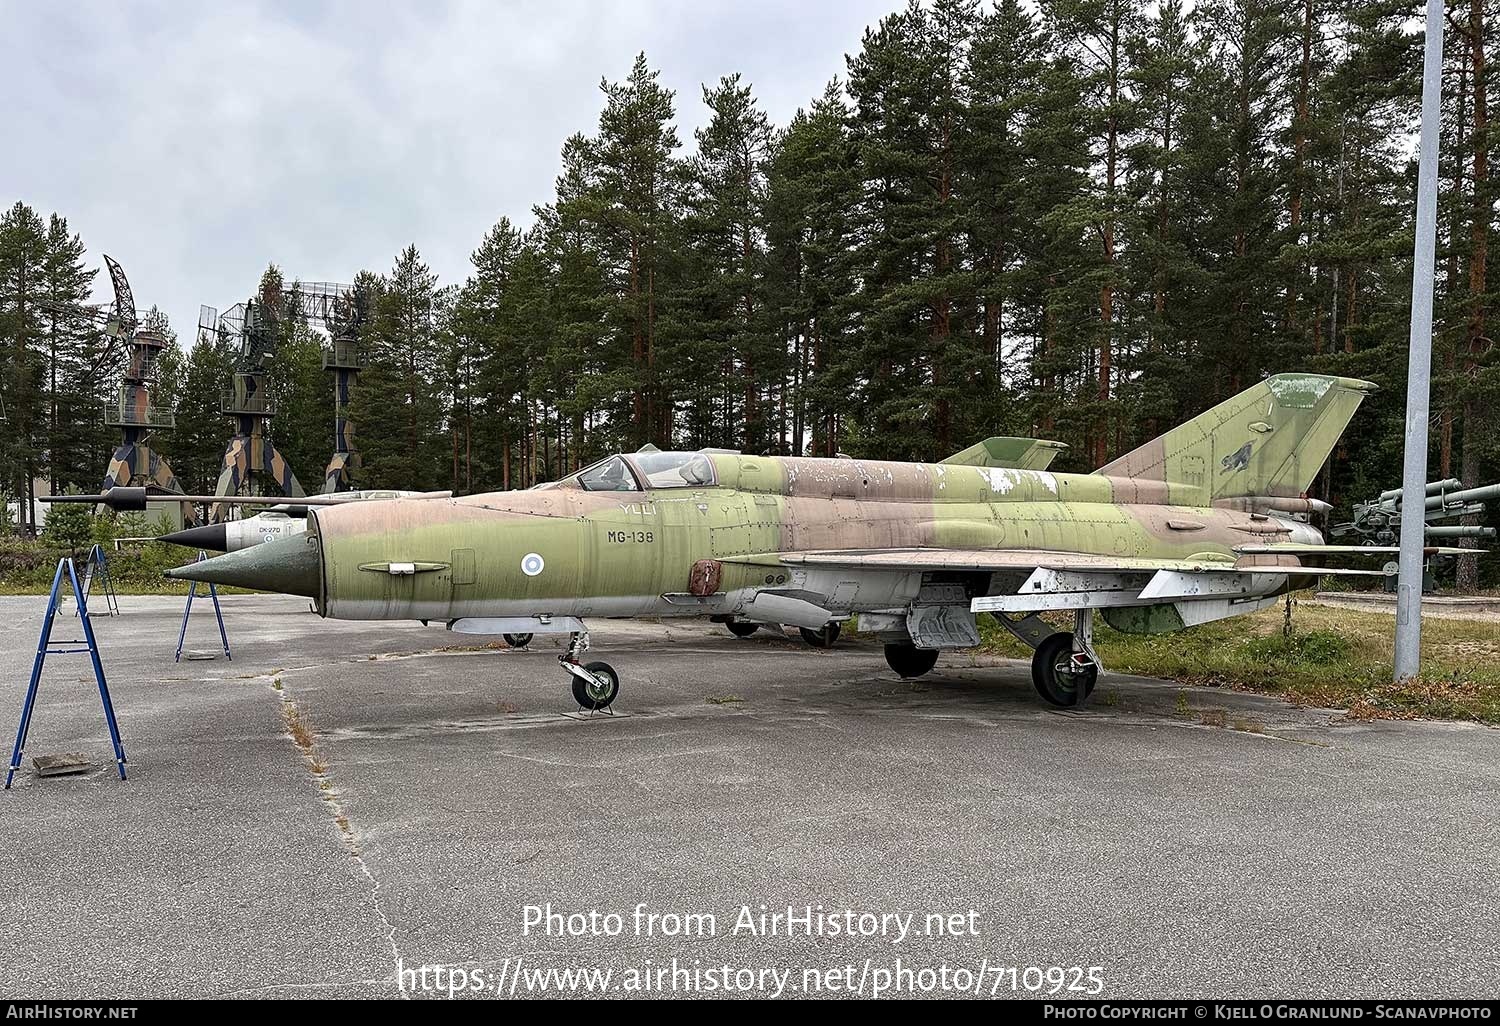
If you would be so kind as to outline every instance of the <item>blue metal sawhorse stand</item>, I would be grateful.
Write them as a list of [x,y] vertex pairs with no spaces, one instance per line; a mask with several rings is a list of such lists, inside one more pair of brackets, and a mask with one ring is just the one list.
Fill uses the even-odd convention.
[[[198,582],[191,583],[183,615],[174,661],[180,663],[190,614]],[[232,657],[215,584],[209,582],[208,587],[212,601],[225,656],[232,662]],[[208,558],[205,551],[200,550],[196,561],[202,561]]]
[[[96,582],[102,587],[107,615],[112,616],[119,614],[118,600],[102,545],[96,543],[90,551],[86,560],[83,581],[83,594],[85,598],[92,593]],[[75,617],[79,612],[75,607]]]
[[[64,654],[89,653],[110,732],[120,779],[126,779],[126,759],[111,698],[108,689],[86,603],[86,593],[81,587],[72,559],[65,557],[59,560],[52,585],[18,731],[5,783],[5,789],[9,789],[15,772],[20,766],[45,658],[49,654]],[[65,572],[70,583],[78,608],[84,640],[58,643],[69,646],[86,646],[52,648],[51,635]]]

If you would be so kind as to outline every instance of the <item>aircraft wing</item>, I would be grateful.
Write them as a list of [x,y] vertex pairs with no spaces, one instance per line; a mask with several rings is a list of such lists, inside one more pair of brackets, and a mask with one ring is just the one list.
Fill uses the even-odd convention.
[[[1190,573],[1230,573],[1263,572],[1304,575],[1386,576],[1385,571],[1301,566],[1294,563],[1260,565],[1207,557],[1179,559],[1101,555],[1054,550],[893,548],[853,550],[824,550],[772,553],[724,558],[723,562],[767,565],[821,567],[881,571],[987,571],[1068,570],[1083,573],[1138,573],[1165,570]],[[1293,552],[1281,551],[1275,554],[1293,556]]]
[[[1293,554],[1283,554],[1284,562],[1266,563],[1267,555],[1215,559],[1210,557],[1178,559],[1102,555],[1050,550],[895,548],[785,552],[724,558],[721,562],[805,569],[811,578],[820,570],[856,576],[934,571],[971,571],[996,573],[989,594],[972,597],[970,611],[1018,614],[1090,608],[1124,611],[1128,607],[1172,606],[1175,626],[1198,623],[1272,604],[1288,578],[1324,576],[1388,576],[1385,570],[1314,567],[1295,563]],[[809,621],[827,612],[815,603],[809,606]],[[809,579],[799,594],[816,596],[823,591],[822,582],[808,593]]]
[[774,553],[728,558],[722,561],[770,565],[822,567],[869,570],[910,571],[966,570],[973,571],[1021,571],[1039,568],[1091,570],[1100,572],[1143,571],[1160,569],[1203,570],[1234,567],[1233,562],[1202,559],[1177,560],[1106,556],[1050,550],[901,548],[882,549],[803,551]]

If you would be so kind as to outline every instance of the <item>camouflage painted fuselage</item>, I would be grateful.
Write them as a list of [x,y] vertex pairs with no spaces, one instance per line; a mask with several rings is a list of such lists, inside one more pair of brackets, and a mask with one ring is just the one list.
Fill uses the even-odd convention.
[[1051,550],[1111,557],[1235,561],[1234,545],[1309,537],[1304,525],[1239,510],[1172,503],[1165,482],[981,467],[713,454],[714,486],[596,493],[568,486],[449,499],[396,500],[316,510],[309,526],[321,545],[323,579],[317,607],[324,616],[348,619],[455,619],[468,617],[564,615],[620,617],[743,613],[760,590],[821,596],[823,606],[840,615],[908,606],[941,570],[859,569],[788,565],[785,554],[826,550]]
[[973,613],[1020,614],[1098,608],[1120,630],[1169,630],[1253,610],[1324,572],[1301,565],[1298,554],[1317,550],[1323,538],[1301,518],[1320,506],[1304,495],[1371,385],[1352,379],[1294,373],[1267,379],[1090,474],[1053,474],[1044,469],[1057,442],[991,438],[937,464],[656,451],[611,457],[562,481],[529,490],[462,497],[428,496],[314,509],[304,538],[277,541],[169,572],[168,576],[310,595],[323,615],[337,618],[438,620],[469,634],[551,629],[553,617],[717,616],[819,629],[830,621],[862,613],[862,625],[890,643],[929,649],[969,647],[980,643]]

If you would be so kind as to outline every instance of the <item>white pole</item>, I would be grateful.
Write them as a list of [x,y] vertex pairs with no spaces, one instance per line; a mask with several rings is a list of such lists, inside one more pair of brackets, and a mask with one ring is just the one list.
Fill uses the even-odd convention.
[[1444,8],[1443,0],[1427,0],[1417,211],[1415,233],[1405,437],[1394,672],[1397,682],[1415,676],[1420,670],[1421,636],[1421,607],[1427,466],[1438,153]]

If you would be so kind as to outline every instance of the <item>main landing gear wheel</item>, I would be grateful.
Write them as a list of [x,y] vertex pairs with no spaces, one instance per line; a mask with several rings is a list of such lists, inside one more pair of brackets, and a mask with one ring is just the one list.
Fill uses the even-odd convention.
[[799,628],[800,635],[806,643],[812,647],[827,649],[833,647],[841,632],[841,625],[835,621],[831,621],[818,630],[813,630],[806,628]]
[[615,700],[619,691],[619,678],[614,669],[607,663],[600,661],[587,663],[582,668],[591,679],[587,680],[575,675],[572,681],[573,696],[580,708],[591,710],[605,709]]
[[725,622],[725,624],[729,631],[735,636],[739,638],[747,638],[757,631],[762,626],[758,623],[731,619]]
[[1070,632],[1058,632],[1049,636],[1036,648],[1032,662],[1032,676],[1035,689],[1046,702],[1057,707],[1070,708],[1077,706],[1078,688],[1082,686],[1085,699],[1092,691],[1098,678],[1098,666],[1081,653],[1076,654],[1083,660],[1076,659],[1073,649],[1074,635]]
[[935,665],[939,652],[935,649],[920,649],[910,643],[889,643],[884,646],[885,658],[891,669],[901,677],[907,679],[917,678],[929,672]]
[[608,708],[619,694],[619,676],[608,663],[599,661],[582,664],[578,656],[589,649],[588,632],[584,630],[571,633],[565,652],[559,656],[559,661],[570,678],[573,697],[579,708],[590,710],[600,710]]
[[505,633],[503,638],[507,645],[513,648],[524,648],[531,642],[534,636],[532,633]]

